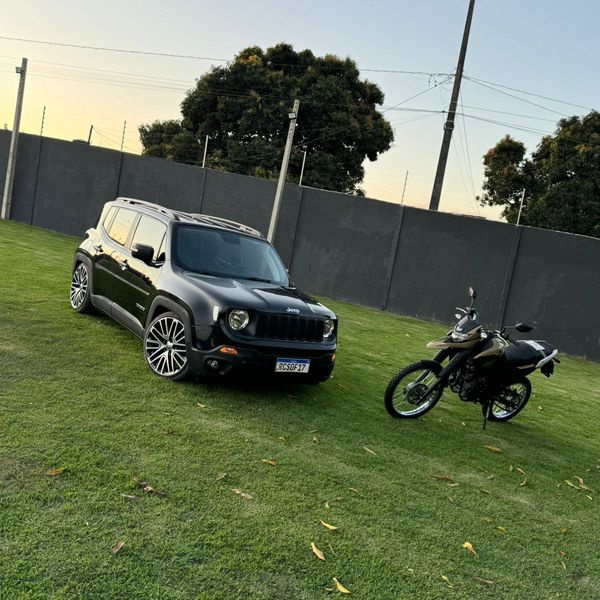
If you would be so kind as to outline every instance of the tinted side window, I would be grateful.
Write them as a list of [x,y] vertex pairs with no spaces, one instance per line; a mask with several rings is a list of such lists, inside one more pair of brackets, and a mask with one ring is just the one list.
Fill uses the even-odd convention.
[[166,232],[166,226],[159,221],[151,217],[142,214],[132,240],[132,244],[139,243],[151,246],[154,250],[153,260],[158,260],[157,259],[162,242]]
[[122,245],[124,245],[126,241],[132,225],[138,213],[129,209],[119,208],[117,213],[112,223],[108,232],[110,238]]
[[105,230],[109,231],[108,230],[110,226],[117,209],[116,207],[111,207],[104,218],[105,219],[101,219],[102,224]]

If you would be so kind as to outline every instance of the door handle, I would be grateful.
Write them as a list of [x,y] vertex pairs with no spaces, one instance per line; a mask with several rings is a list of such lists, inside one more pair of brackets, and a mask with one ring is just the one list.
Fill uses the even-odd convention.
[[124,260],[119,260],[117,261],[121,269],[122,270],[126,270],[128,267],[128,263],[126,259]]
[[101,244],[94,244],[93,247],[94,250],[98,252],[102,252],[102,248],[103,249]]

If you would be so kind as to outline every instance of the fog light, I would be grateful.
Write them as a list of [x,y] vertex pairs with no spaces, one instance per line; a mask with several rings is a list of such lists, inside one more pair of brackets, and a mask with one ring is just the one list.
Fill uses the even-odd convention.
[[207,363],[210,369],[217,370],[219,367],[220,366],[218,361],[214,359],[212,359],[207,362]]
[[226,354],[234,356],[238,354],[238,350],[232,347],[221,347],[219,350],[220,353]]

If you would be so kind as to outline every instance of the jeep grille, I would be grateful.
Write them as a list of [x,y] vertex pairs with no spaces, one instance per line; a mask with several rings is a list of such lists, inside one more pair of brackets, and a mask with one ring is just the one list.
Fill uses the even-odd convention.
[[258,319],[255,336],[261,338],[295,341],[316,342],[323,341],[324,323],[323,319],[273,314],[259,314]]

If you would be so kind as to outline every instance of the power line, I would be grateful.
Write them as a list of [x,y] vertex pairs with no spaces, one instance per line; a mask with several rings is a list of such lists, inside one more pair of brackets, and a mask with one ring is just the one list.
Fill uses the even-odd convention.
[[465,75],[465,78],[475,82],[486,83],[493,86],[502,88],[547,100],[575,107],[582,108],[586,110],[591,111],[595,109],[578,104],[546,96],[536,93],[530,92],[516,88],[478,78],[472,77]]
[[[210,57],[154,51],[145,51],[139,50],[78,44],[21,38],[6,36],[0,36],[1,40],[13,41],[36,44],[73,48],[100,51],[141,55],[157,56],[180,59],[185,59],[229,63],[231,59],[216,57]],[[451,75],[447,73],[393,69],[375,68],[359,68],[360,71],[371,72],[430,76],[430,77]],[[304,69],[308,68],[309,65],[286,63],[272,63],[276,66],[283,66]],[[331,70],[345,70],[345,67],[332,65],[319,65],[319,68],[325,67]]]

